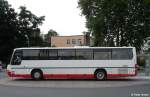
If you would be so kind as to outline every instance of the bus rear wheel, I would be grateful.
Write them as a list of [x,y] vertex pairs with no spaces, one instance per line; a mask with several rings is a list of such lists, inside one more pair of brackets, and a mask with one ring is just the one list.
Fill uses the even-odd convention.
[[103,70],[98,70],[95,72],[95,76],[96,80],[105,80],[107,77],[107,75],[105,71]]
[[41,70],[33,70],[31,73],[31,75],[32,79],[36,80],[40,80],[43,79],[43,74]]

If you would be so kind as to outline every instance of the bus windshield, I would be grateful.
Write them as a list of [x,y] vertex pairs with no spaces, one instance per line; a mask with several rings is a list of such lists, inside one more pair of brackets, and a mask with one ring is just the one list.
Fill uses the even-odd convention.
[[16,50],[14,53],[13,57],[12,58],[11,64],[13,65],[17,65],[21,64],[22,56],[22,51],[20,50]]

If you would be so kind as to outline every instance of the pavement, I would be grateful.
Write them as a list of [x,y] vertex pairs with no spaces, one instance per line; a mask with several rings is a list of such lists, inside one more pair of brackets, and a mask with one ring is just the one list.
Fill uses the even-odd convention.
[[0,85],[0,97],[150,97],[150,93],[149,88],[150,90],[150,84],[145,84],[141,85],[120,87],[100,88],[44,88],[46,87],[42,88],[26,87],[6,86]]
[[0,72],[0,97],[150,97],[150,90],[149,92],[150,86],[150,76],[140,76],[124,78],[115,79],[111,79],[104,81],[98,81],[91,79],[53,79],[36,81],[29,79],[16,79],[8,78],[4,72]]
[[29,87],[42,87],[59,88],[94,88],[111,87],[118,87],[131,86],[145,84],[150,84],[150,77],[133,77],[131,78],[114,79],[110,79],[105,81],[98,81],[91,79],[81,79],[83,80],[79,79],[53,79],[43,80],[37,81],[29,79],[16,79],[6,78],[0,79],[0,85],[10,86],[14,86]]
[[140,76],[130,77],[115,79],[110,79],[103,81],[97,81],[93,79],[49,79],[37,81],[30,79],[15,79],[7,77],[6,73],[4,72],[0,72],[0,85],[10,86],[14,86],[29,87],[42,87],[59,88],[94,88],[111,87],[117,87],[132,86],[146,84],[150,84],[150,76]]

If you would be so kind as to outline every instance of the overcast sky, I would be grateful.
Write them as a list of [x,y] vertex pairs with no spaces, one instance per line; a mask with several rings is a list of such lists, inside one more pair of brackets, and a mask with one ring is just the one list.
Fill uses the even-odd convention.
[[84,16],[81,16],[81,12],[79,8],[77,8],[78,4],[78,0],[6,0],[13,6],[11,7],[15,8],[17,12],[20,5],[21,6],[26,6],[28,10],[29,10],[33,13],[38,16],[40,16],[44,15],[45,16],[45,20],[41,28],[42,33],[47,33],[49,29],[52,29],[56,31],[61,35],[75,35],[82,34],[83,31],[87,31],[86,27],[85,26],[85,20]]

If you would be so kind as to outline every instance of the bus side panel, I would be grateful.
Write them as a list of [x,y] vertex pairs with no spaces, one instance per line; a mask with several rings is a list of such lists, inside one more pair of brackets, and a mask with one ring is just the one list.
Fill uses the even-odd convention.
[[38,68],[42,70],[44,75],[53,75],[49,77],[51,77],[55,75],[74,75],[71,77],[81,77],[80,75],[84,76],[88,78],[94,77],[94,71],[95,73],[96,69],[103,68],[110,66],[109,64],[110,62],[105,60],[101,61],[97,60],[92,61],[94,60],[31,60],[25,61],[27,60],[22,60],[22,64],[19,66],[13,67],[13,71],[14,71],[16,75],[28,75],[28,77],[31,73],[32,69],[34,69]]
[[111,63],[114,68],[112,68],[112,71],[107,75],[113,76],[114,75],[115,76],[117,75],[120,76],[118,75],[123,76],[134,76],[135,74],[135,65],[134,60],[112,60]]
[[24,68],[22,65],[16,66],[12,65],[14,66],[11,65],[8,65],[7,70],[7,75],[10,77],[23,78],[31,78],[30,71],[31,73],[31,69]]
[[93,60],[29,60],[31,61],[27,60],[29,61],[22,61],[22,67],[33,68],[40,68],[42,69],[44,73],[53,74],[64,74],[62,73],[67,74],[93,74],[94,71],[98,68],[102,68],[110,66],[109,63],[109,61],[105,61]]

